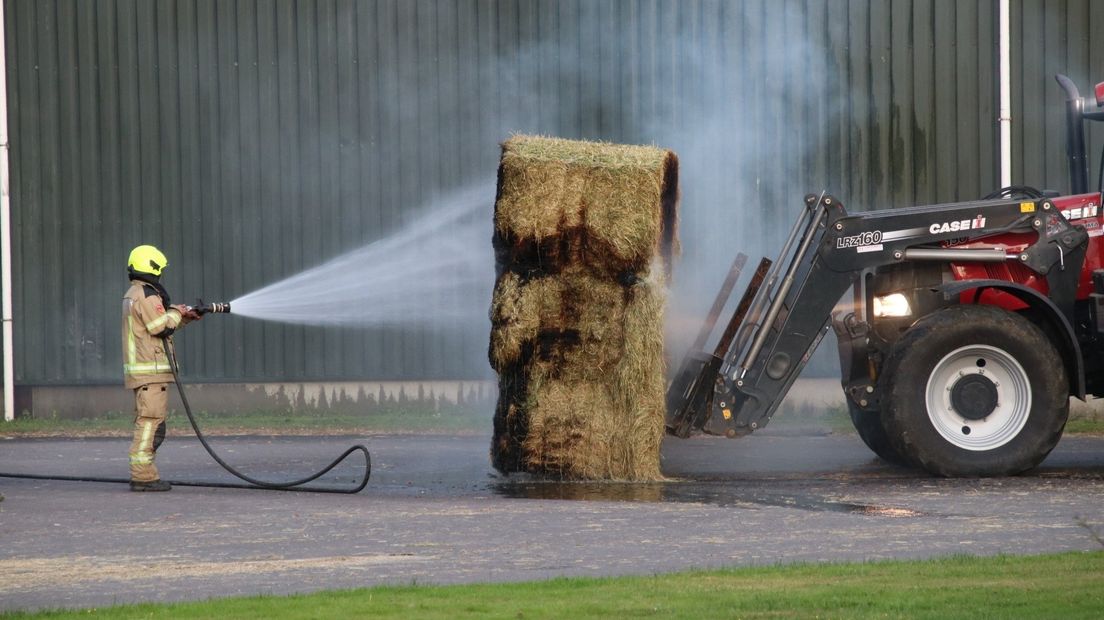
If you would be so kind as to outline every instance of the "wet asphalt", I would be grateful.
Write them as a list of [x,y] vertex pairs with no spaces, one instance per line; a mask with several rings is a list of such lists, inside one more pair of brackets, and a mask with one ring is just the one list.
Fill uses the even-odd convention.
[[[1104,528],[1104,437],[1066,437],[1042,466],[1024,476],[999,479],[940,479],[878,462],[854,435],[770,429],[736,441],[715,438],[667,439],[662,450],[666,482],[653,484],[559,483],[495,474],[488,461],[488,436],[220,437],[212,440],[225,459],[258,477],[276,480],[302,476],[324,465],[351,443],[365,442],[373,454],[373,473],[367,489],[355,495],[274,492],[181,486],[166,494],[132,494],[122,484],[0,479],[0,610],[98,606],[128,602],[192,600],[235,595],[300,592],[385,584],[517,581],[559,576],[648,574],[694,568],[809,562],[1100,549]],[[0,472],[126,477],[127,439],[0,439]],[[170,437],[157,459],[164,478],[194,482],[233,482],[192,438]],[[353,458],[320,482],[329,486],[353,485],[360,469]]]

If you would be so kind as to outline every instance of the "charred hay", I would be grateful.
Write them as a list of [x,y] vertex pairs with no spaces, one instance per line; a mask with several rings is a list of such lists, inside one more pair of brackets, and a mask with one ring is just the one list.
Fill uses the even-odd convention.
[[494,466],[504,472],[527,472],[565,479],[602,480],[651,480],[659,478],[659,446],[663,433],[664,402],[663,313],[672,254],[677,251],[677,157],[664,149],[516,135],[503,145],[494,220],[497,279],[491,309],[492,331],[488,356],[499,376],[499,395],[491,453]]

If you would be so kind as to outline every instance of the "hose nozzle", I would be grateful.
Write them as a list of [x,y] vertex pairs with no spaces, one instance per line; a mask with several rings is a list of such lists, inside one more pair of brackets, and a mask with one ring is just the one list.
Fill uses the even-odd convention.
[[231,308],[230,303],[226,302],[213,302],[205,303],[202,299],[198,299],[196,306],[192,309],[201,316],[208,313],[231,313]]

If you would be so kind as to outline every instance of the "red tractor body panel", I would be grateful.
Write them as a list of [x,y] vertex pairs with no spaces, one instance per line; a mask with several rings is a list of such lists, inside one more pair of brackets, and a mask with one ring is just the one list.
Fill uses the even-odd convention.
[[[1077,300],[1087,299],[1092,290],[1091,274],[1095,270],[1104,268],[1104,211],[1100,193],[1089,193],[1056,198],[1051,200],[1071,224],[1084,227],[1089,236],[1089,245],[1079,281]],[[1013,261],[1001,263],[951,263],[952,276],[958,281],[990,279],[1006,280],[1032,288],[1044,295],[1048,295],[1048,285],[1045,277]],[[1011,233],[997,235],[962,243],[950,242],[943,246],[965,249],[996,248],[1005,250],[1010,254],[1022,252],[1036,239],[1036,233]],[[1019,299],[1007,293],[990,289],[983,292],[977,303],[989,304],[1013,311],[1022,309],[1027,306]],[[962,303],[975,303],[975,292],[969,291],[962,295]]]

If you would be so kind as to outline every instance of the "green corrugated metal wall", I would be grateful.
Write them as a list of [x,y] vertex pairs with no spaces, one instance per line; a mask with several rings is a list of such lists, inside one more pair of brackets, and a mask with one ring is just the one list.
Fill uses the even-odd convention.
[[[855,209],[973,198],[995,187],[995,2],[978,0],[536,1],[5,0],[14,222],[17,382],[41,384],[118,382],[118,300],[125,286],[122,268],[129,248],[142,241],[163,245],[173,261],[166,284],[181,300],[201,294],[229,299],[382,236],[408,220],[413,207],[441,192],[494,177],[499,141],[515,130],[672,146],[683,158],[683,237],[687,264],[717,264],[722,271],[737,245],[767,245],[788,222],[802,193],[826,187]],[[201,380],[484,377],[484,336],[477,330],[333,330],[283,326],[215,316],[181,340],[188,376]],[[1103,54],[1090,37],[1104,9],[1087,2],[1014,2],[1017,181],[1064,188],[1060,95],[1049,74],[1066,70],[1081,84],[1104,77]],[[708,286],[713,272],[690,273]]]
[[[1091,0],[1013,0],[1011,13],[1013,82],[1014,156],[1013,177],[1017,182],[1064,191],[1069,191],[1068,169],[1065,158],[1064,93],[1055,85],[1054,74],[1065,73],[1078,84],[1083,96],[1092,96],[1092,86],[1104,79],[1104,3]],[[1087,136],[1091,153],[1090,186],[1095,188],[1100,153],[1092,151],[1104,144],[1104,128],[1093,126]]]

